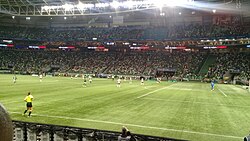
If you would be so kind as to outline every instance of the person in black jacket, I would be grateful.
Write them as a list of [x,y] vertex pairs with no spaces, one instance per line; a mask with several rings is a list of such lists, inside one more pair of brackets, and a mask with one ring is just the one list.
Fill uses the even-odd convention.
[[13,139],[13,129],[12,122],[10,118],[10,117],[5,109],[1,103],[0,104],[0,140],[3,141],[1,140],[8,141],[12,141]]
[[127,132],[129,130],[124,126],[123,125],[122,132],[118,137],[118,141],[130,141],[130,136],[127,136]]

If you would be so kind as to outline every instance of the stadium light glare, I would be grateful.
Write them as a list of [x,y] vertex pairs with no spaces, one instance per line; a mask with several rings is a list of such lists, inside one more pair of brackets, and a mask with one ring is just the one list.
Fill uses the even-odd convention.
[[45,10],[46,11],[50,9],[50,7],[48,6],[42,6],[42,10]]
[[97,3],[96,2],[95,7],[100,8],[108,7],[110,5],[107,3]]
[[153,6],[154,5],[161,10],[162,10],[163,6],[164,8],[165,2],[166,1],[159,0],[155,0],[151,2],[153,2]]
[[135,9],[154,8],[159,8],[161,12],[162,10],[162,8],[165,7],[184,6],[190,6],[194,0],[127,0],[123,1],[113,0],[112,2],[108,2],[92,3],[84,3],[80,2],[77,4],[72,5],[74,4],[67,3],[63,5],[59,5],[47,6],[49,5],[43,6],[42,5],[41,10],[46,11],[53,9],[57,10],[58,11],[64,10],[67,11],[84,10],[89,9],[95,9],[95,7],[98,11],[98,8],[109,8],[111,7],[115,9],[120,8],[124,8],[123,11],[129,9]]
[[15,19],[15,16],[12,16],[12,19]]
[[188,5],[192,2],[194,1],[191,0],[148,0],[147,3],[150,3],[154,5],[155,7],[162,8],[167,6],[172,7],[179,6]]
[[63,8],[67,11],[71,10],[75,7],[73,5],[69,4],[65,4],[61,6],[63,7],[61,8]]
[[129,0],[130,1],[127,1],[123,2],[123,6],[127,8],[131,9],[135,6],[138,5],[138,2]]
[[214,9],[211,11],[214,13],[216,13],[216,10]]
[[165,13],[163,12],[159,14],[161,15],[159,16],[165,16]]
[[110,6],[116,9],[120,7],[121,5],[122,4],[117,1],[112,1],[114,2],[110,3]]
[[68,17],[64,17],[64,20],[68,19],[66,18]]
[[95,5],[94,4],[90,4],[88,3],[84,4],[80,2],[79,1],[78,5],[75,6],[79,9],[83,9],[81,10],[86,9],[90,9],[95,7]]

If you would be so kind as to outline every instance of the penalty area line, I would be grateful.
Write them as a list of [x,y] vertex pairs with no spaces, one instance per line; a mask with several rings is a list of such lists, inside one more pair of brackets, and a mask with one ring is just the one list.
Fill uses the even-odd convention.
[[[128,126],[141,128],[150,129],[160,130],[174,132],[179,132],[191,134],[205,135],[212,136],[228,138],[231,138],[242,139],[243,137],[234,136],[230,135],[224,135],[211,133],[201,132],[185,130],[172,129],[168,128],[158,127],[147,126],[143,125],[129,124],[122,123],[109,121],[96,120],[90,119],[81,118],[77,118],[62,116],[43,115],[41,114],[31,114],[38,117],[59,118],[60,119],[62,119],[75,120],[91,122],[100,123],[111,124],[115,125]],[[17,112],[10,112],[8,113],[15,114],[19,114],[21,115],[23,113]]]
[[168,86],[161,88],[147,93],[137,97],[137,98],[141,98],[149,95],[155,92],[168,88]]

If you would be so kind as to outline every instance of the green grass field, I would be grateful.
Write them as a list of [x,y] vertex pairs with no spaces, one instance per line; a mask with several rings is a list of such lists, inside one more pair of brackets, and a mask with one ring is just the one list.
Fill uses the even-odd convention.
[[[239,86],[217,84],[214,91],[210,91],[210,83],[204,83],[178,82],[177,83],[165,82],[158,84],[154,81],[146,81],[144,86],[141,86],[139,81],[135,81],[131,84],[127,81],[122,81],[121,89],[116,87],[116,81],[104,79],[93,79],[93,83],[86,87],[82,87],[83,79],[73,79],[62,77],[47,77],[43,79],[43,82],[39,82],[39,78],[30,76],[18,76],[17,83],[13,84],[12,79],[12,75],[0,75],[0,101],[6,108],[10,114],[13,120],[53,124],[116,131],[120,131],[123,125],[127,126],[132,132],[142,134],[191,140],[216,141],[241,141],[245,135],[249,134],[250,126],[250,93]],[[33,105],[33,117],[29,118],[21,115],[26,108],[23,100],[29,90],[35,98]]]

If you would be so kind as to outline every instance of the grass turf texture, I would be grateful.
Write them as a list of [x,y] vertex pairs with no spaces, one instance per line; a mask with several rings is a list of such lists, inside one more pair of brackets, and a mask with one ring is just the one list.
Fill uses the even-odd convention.
[[[128,81],[122,81],[121,88],[116,88],[116,81],[104,79],[94,79],[92,84],[87,83],[87,87],[82,87],[83,79],[73,79],[62,77],[45,77],[41,83],[38,77],[26,76],[17,75],[17,83],[13,84],[12,79],[12,75],[0,75],[0,101],[7,109],[11,116],[15,120],[61,125],[117,131],[121,130],[122,125],[126,126],[134,133],[175,138],[181,139],[211,141],[219,140],[232,141],[242,140],[244,136],[248,134],[250,129],[250,93],[242,88],[236,86],[230,85],[217,84],[214,91],[210,91],[210,84],[206,83],[176,82],[178,83],[164,82],[158,84],[154,81],[145,81],[145,85],[141,86],[139,81],[134,80],[131,85]],[[23,100],[29,90],[35,98],[33,105],[33,116],[30,118],[21,115],[26,108]]]

